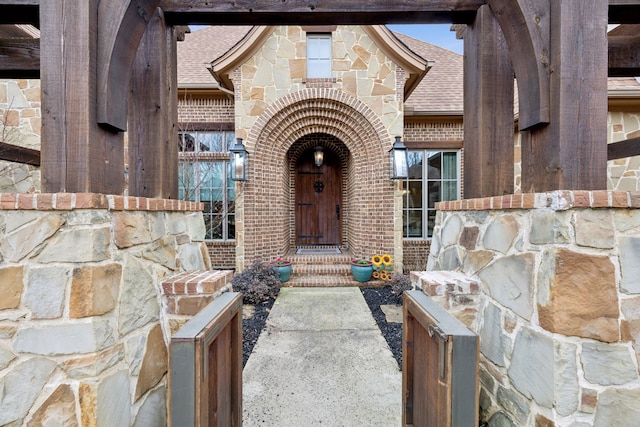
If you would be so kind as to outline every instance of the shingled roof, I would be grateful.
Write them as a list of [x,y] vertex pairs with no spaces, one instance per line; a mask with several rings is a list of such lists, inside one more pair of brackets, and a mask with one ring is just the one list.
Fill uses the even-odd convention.
[[252,26],[212,26],[185,34],[185,41],[178,43],[177,53],[178,61],[178,86],[182,88],[195,87],[206,85],[218,85],[206,67],[211,61],[223,55],[246,35]]
[[436,62],[405,103],[405,109],[407,113],[422,114],[462,114],[463,110],[463,56],[455,52],[416,39],[394,31],[395,36],[413,51],[427,60]]
[[[405,104],[406,109],[416,114],[424,113],[445,114],[451,113],[462,114],[463,106],[463,78],[462,55],[416,39],[394,32],[395,36],[415,53],[427,60],[436,62],[435,64],[411,95]],[[245,26],[213,26],[186,34],[185,41],[178,43],[178,87],[199,87],[209,85],[216,85],[215,81],[205,66],[229,50],[246,35],[251,27]]]

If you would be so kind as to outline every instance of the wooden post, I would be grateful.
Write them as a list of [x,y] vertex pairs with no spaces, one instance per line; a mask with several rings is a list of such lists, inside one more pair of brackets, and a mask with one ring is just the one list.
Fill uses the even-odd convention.
[[[607,120],[607,40],[606,35],[608,15],[607,1],[555,0],[550,3],[550,29],[549,64],[552,71],[550,83],[550,123],[522,132],[522,192],[541,192],[561,189],[574,190],[595,190],[606,189],[607,157],[606,132]],[[521,104],[527,100],[521,98]]]
[[124,183],[124,154],[122,134],[115,134],[98,127],[96,120],[96,48],[98,41],[98,0],[73,1],[69,0],[42,0],[40,5],[41,25],[42,142],[41,146],[42,188],[44,192],[89,192],[111,194],[122,194]]
[[478,11],[475,21],[466,28],[464,39],[464,147],[466,160],[464,164],[464,198],[488,197],[514,193],[514,143],[513,139],[514,123],[514,73],[503,33],[489,6],[483,5]]
[[131,80],[131,92],[129,97],[128,130],[129,195],[156,198],[177,198],[177,137],[176,130],[177,112],[177,92],[172,75],[176,69],[174,32],[166,26],[162,11],[158,8],[152,16],[136,53]]

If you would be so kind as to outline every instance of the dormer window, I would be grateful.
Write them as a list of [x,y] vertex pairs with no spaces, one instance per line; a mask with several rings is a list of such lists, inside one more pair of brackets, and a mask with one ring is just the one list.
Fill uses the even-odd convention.
[[331,67],[331,60],[332,56],[331,47],[331,33],[307,33],[307,78],[332,78]]

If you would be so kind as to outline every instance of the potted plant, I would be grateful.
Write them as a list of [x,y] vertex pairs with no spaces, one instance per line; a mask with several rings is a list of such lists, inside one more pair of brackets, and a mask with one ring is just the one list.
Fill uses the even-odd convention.
[[276,258],[270,265],[278,272],[281,282],[286,282],[289,280],[292,270],[292,262],[284,259],[282,257]]
[[359,282],[368,282],[372,275],[373,271],[373,267],[372,262],[364,258],[360,258],[358,259],[353,259],[351,262],[351,270],[355,280]]

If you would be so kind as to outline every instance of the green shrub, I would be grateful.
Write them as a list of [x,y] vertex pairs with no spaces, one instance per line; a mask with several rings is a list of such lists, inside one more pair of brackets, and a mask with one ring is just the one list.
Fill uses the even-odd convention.
[[261,260],[255,260],[252,264],[241,273],[235,275],[231,283],[234,290],[243,294],[243,302],[249,304],[257,304],[275,298],[279,292],[280,280],[278,272],[272,267],[263,263]]

